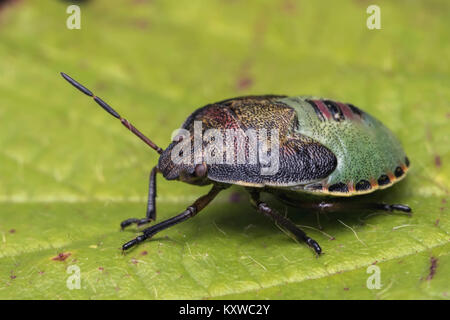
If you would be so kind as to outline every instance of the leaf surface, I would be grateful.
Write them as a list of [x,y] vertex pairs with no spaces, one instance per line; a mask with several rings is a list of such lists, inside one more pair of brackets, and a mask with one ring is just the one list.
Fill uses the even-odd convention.
[[[358,1],[329,2],[265,1],[116,1],[89,1],[81,3],[81,30],[66,29],[66,1],[18,1],[0,10],[0,299],[220,299],[225,298],[256,299],[449,299],[450,227],[449,211],[450,165],[450,81],[449,64],[450,48],[449,1],[432,1],[403,4],[379,0],[382,30],[369,30],[366,26],[366,3]],[[193,110],[210,102],[247,94],[311,94],[351,102],[383,121],[400,138],[413,165],[406,179],[392,188],[363,198],[411,205],[414,216],[358,213],[319,215],[323,231],[318,230],[316,215],[288,209],[289,217],[322,245],[325,254],[317,259],[307,246],[295,242],[253,210],[239,187],[223,193],[197,217],[165,231],[123,256],[120,245],[139,234],[135,227],[120,233],[118,223],[129,217],[144,217],[149,171],[157,163],[157,154],[149,149],[88,98],[73,89],[58,75],[62,70],[90,88],[164,149],[169,144],[170,136]],[[176,215],[209,189],[200,188],[158,178],[158,222]],[[379,267],[381,287],[369,290],[367,269],[373,265]],[[76,266],[80,272],[80,289],[69,289],[73,274],[69,266]]]

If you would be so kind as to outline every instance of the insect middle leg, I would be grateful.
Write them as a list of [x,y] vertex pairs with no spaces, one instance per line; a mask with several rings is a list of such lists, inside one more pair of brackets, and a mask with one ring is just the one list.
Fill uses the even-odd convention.
[[185,211],[178,215],[147,228],[143,230],[143,234],[130,241],[126,243],[122,246],[122,250],[127,250],[141,242],[145,241],[146,239],[150,238],[157,233],[163,230],[188,219],[194,216],[209,204],[217,195],[225,187],[217,185],[214,185],[212,189],[209,192],[209,193],[197,199],[191,206],[187,207]]
[[156,195],[156,175],[158,171],[157,167],[155,167],[150,171],[149,183],[148,200],[147,204],[146,217],[144,218],[130,218],[123,221],[120,223],[122,229],[134,223],[139,226],[150,222],[156,220],[156,201],[155,203]]
[[268,217],[278,225],[289,232],[294,235],[297,240],[306,242],[318,255],[321,254],[322,250],[318,243],[307,235],[304,231],[299,228],[291,221],[273,209],[268,206],[265,202],[260,201],[260,195],[259,191],[252,189],[249,191],[252,203],[258,211]]

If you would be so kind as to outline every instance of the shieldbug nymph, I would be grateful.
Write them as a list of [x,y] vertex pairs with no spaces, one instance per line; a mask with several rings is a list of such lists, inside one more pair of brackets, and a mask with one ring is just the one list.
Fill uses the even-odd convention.
[[[287,218],[260,199],[260,192],[270,193],[286,204],[299,207],[306,206],[299,199],[300,194],[326,195],[338,198],[362,195],[389,187],[404,178],[409,166],[409,161],[399,141],[380,121],[351,104],[316,97],[302,96],[291,97],[278,95],[268,95],[239,97],[209,104],[193,112],[181,126],[180,134],[163,150],[144,135],[105,102],[69,76],[61,73],[66,80],[82,92],[91,97],[105,110],[120,121],[127,128],[160,154],[158,164],[150,171],[147,212],[145,218],[130,218],[121,223],[122,229],[132,224],[143,225],[155,220],[156,175],[160,172],[166,180],[176,180],[196,185],[212,185],[210,191],[185,209],[182,213],[143,230],[141,235],[123,245],[122,249],[127,250],[167,228],[193,217],[204,208],[223,190],[233,185],[243,186],[249,193],[251,202],[256,210],[268,217],[298,240],[305,242],[319,255],[322,251],[319,244]],[[331,211],[351,209],[412,212],[409,206],[399,204],[338,202],[326,200],[306,205],[320,211]],[[273,158],[274,162],[266,161],[269,154]],[[214,141],[214,148],[207,149]],[[202,138],[196,140],[198,133]]]

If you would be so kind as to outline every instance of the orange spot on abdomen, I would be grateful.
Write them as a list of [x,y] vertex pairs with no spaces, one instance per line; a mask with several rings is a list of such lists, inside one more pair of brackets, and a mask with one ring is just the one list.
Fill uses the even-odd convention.
[[376,188],[378,185],[378,183],[376,179],[372,178],[371,177],[370,182],[372,188]]
[[394,174],[390,171],[389,172],[388,170],[387,175],[389,178],[392,183],[395,179],[396,181],[396,178]]

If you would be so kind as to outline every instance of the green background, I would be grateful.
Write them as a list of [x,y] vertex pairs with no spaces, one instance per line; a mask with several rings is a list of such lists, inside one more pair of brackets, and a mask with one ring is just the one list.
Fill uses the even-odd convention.
[[[449,69],[450,43],[449,1],[238,1],[157,0],[85,1],[81,3],[81,30],[66,29],[68,1],[20,1],[0,6],[0,298],[7,299],[116,299],[219,299],[223,298],[290,299],[449,299],[450,258],[449,180],[450,172],[450,76]],[[321,244],[325,254],[318,259],[306,245],[295,243],[261,215],[255,213],[238,187],[224,193],[194,219],[161,233],[123,256],[119,247],[140,233],[135,227],[120,233],[119,222],[127,218],[144,216],[149,172],[159,156],[58,75],[61,70],[70,74],[107,101],[160,146],[167,147],[171,134],[196,107],[230,97],[249,94],[317,95],[353,103],[383,121],[400,138],[413,165],[406,180],[368,198],[407,204],[414,209],[414,216],[380,214],[342,213],[320,217],[325,234],[317,230],[316,215],[289,208],[288,216]],[[200,188],[158,178],[158,222],[179,213],[210,188]],[[368,30],[366,8],[372,3],[381,7],[381,30]],[[367,289],[367,267],[374,264],[380,268],[381,289]],[[66,285],[69,265],[80,267],[81,289],[69,290]],[[53,259],[61,253],[68,254],[67,259]]]

